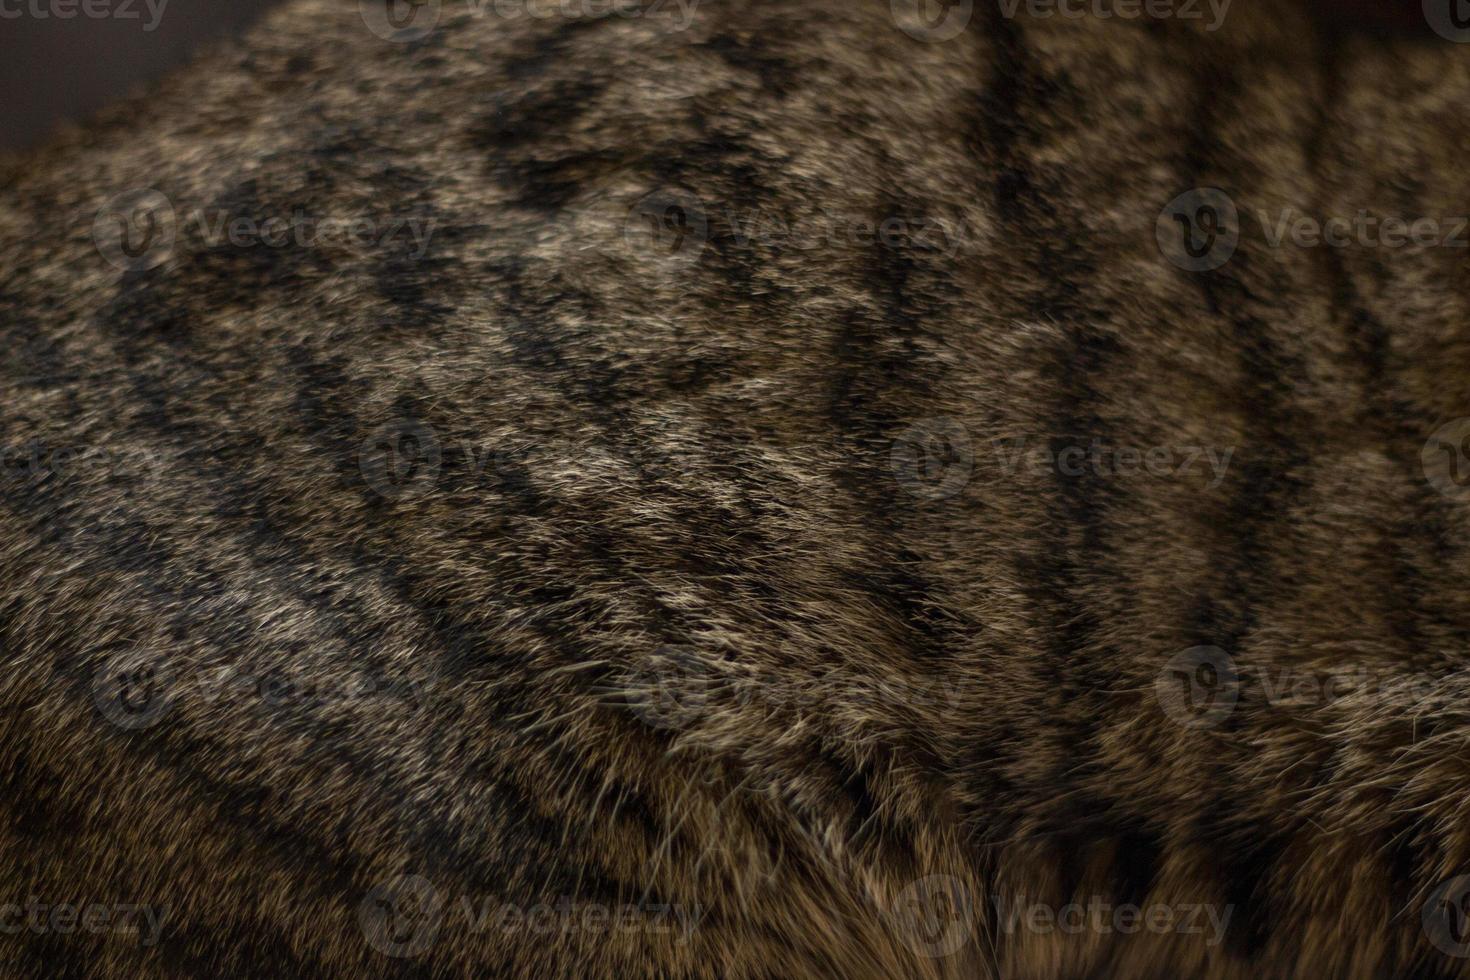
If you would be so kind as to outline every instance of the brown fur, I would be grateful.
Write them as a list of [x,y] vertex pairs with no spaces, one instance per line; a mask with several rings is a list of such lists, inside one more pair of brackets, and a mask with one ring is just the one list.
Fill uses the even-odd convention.
[[[1470,506],[1425,440],[1470,410],[1465,250],[1271,247],[1259,213],[1469,215],[1463,150],[1470,140],[1470,49],[1437,39],[1338,36],[1290,5],[1237,1],[1218,33],[1188,21],[1003,17],[987,2],[951,41],[916,41],[878,0],[700,3],[685,30],[673,5],[648,16],[508,21],[451,5],[418,41],[380,39],[353,2],[298,0],[150,94],[14,165],[0,193],[0,426],[11,452],[0,502],[0,902],[166,905],[162,934],[31,929],[0,937],[0,972],[16,976],[1362,977],[1470,975],[1431,941],[1422,912],[1440,884],[1470,870],[1465,735]],[[107,208],[142,190],[163,195],[176,217],[416,220],[429,239],[244,246],[180,230],[172,247],[126,262]],[[1160,255],[1159,211],[1192,187],[1221,187],[1240,209],[1240,245],[1222,267],[1189,273]],[[1015,928],[1001,908],[1093,901],[1229,913],[1224,935]],[[1092,442],[1171,453],[1168,474],[1045,461]],[[565,899],[579,917],[541,933],[494,923]],[[1194,447],[1230,454],[1223,473],[1181,462]],[[652,906],[676,906],[693,927],[669,931]],[[1173,692],[1192,678],[1213,701],[1181,704]]]

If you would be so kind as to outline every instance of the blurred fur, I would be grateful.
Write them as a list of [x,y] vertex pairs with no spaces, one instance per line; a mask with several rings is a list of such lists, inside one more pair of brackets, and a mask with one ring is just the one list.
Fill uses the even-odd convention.
[[[0,898],[165,903],[163,936],[0,935],[0,964],[12,976],[1431,977],[1470,974],[1426,941],[1419,912],[1436,884],[1470,868],[1467,647],[1470,508],[1424,480],[1419,449],[1442,421],[1470,414],[1467,259],[1460,249],[1268,249],[1257,212],[1465,214],[1470,52],[1449,43],[1332,36],[1290,6],[1238,1],[1219,33],[1180,22],[1003,18],[984,2],[961,37],[925,44],[895,28],[886,1],[701,2],[682,32],[673,5],[651,17],[507,21],[447,5],[434,31],[408,44],[375,37],[352,2],[298,0],[153,92],[13,165],[0,192],[0,418],[5,446],[71,447],[150,464],[8,474],[0,503]],[[427,245],[242,247],[185,236],[159,266],[120,271],[98,253],[93,218],[113,195],[145,187],[182,214],[364,216],[431,227]],[[1174,655],[1217,646],[1245,669],[1430,674],[1433,704],[1359,691],[1319,704],[1268,703],[1250,682],[1221,726],[1181,728],[1161,708],[1155,682]],[[1231,907],[1226,936],[1007,931],[993,898]],[[1232,448],[1229,470],[1151,479],[1004,468],[1004,446],[1089,444]],[[1195,185],[1227,188],[1243,212],[1239,252],[1222,269],[1191,275],[1159,256],[1154,221],[1169,198]],[[471,929],[462,901],[679,906],[694,929]],[[696,202],[707,242],[683,264],[642,247],[638,202],[661,192]],[[99,709],[99,678],[142,664],[178,689],[157,723],[122,728]],[[363,454],[399,425],[424,426],[442,454],[422,485],[385,493]],[[290,675],[338,690],[365,672],[378,697],[203,697],[198,677]],[[437,920],[421,947],[388,956],[364,933],[378,906],[418,899]],[[960,479],[943,492],[909,478],[905,445],[951,431]],[[810,229],[893,218],[959,231],[953,241],[886,243]],[[963,944],[930,956],[954,909],[911,914],[915,881],[959,888]]]

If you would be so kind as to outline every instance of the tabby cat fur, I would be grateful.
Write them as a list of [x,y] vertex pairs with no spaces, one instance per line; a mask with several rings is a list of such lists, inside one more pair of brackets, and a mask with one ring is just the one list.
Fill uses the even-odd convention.
[[1470,213],[1470,48],[1436,36],[1355,34],[1295,3],[1235,0],[1225,17],[1053,16],[982,0],[936,28],[887,0],[713,0],[549,8],[447,0],[412,11],[347,0],[289,0],[244,37],[5,167],[0,179],[0,975],[8,977],[465,977],[1360,978],[1470,976],[1459,926],[1470,857],[1470,507],[1458,421],[1470,415],[1470,255],[1451,244],[1306,246],[1276,237],[1279,216],[1396,215],[1444,222]]

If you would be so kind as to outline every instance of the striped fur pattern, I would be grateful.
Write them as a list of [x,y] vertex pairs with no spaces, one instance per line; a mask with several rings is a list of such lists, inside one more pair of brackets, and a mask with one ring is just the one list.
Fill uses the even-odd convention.
[[[1213,978],[1467,976],[1456,876],[1469,872],[1470,503],[1452,422],[1470,414],[1468,253],[1453,247],[1273,247],[1273,215],[1469,215],[1470,49],[1446,41],[1333,34],[1291,4],[1237,0],[1219,31],[1187,19],[1009,16],[987,2],[947,41],[902,31],[887,0],[654,3],[627,15],[511,18],[447,1],[391,23],[355,1],[292,0],[240,42],[7,169],[0,185],[0,789],[0,976]],[[1190,188],[1219,188],[1239,211],[1229,261],[1193,271],[1169,260],[1162,208]]]

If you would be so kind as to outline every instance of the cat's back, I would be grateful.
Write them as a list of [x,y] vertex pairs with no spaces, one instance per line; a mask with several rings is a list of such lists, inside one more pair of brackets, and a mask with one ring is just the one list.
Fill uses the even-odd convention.
[[[813,3],[364,4],[300,0],[150,96],[21,163],[0,192],[0,465],[0,737],[7,748],[0,901],[107,905],[109,928],[59,930],[50,914],[0,943],[16,974],[172,975],[1291,976],[1457,971],[1420,912],[1464,857],[1454,693],[1467,630],[1460,436],[1440,428],[1465,412],[1463,252],[1454,248],[1470,64],[1456,45],[1329,39],[1296,11],[1239,3],[1217,31],[1204,19],[1006,15],[1006,4]],[[1363,208],[1437,220],[1439,239],[1392,248],[1306,246],[1275,229]],[[1063,928],[1072,906],[1106,906],[1105,927]]]

